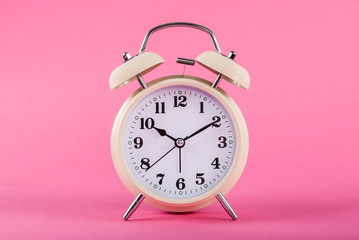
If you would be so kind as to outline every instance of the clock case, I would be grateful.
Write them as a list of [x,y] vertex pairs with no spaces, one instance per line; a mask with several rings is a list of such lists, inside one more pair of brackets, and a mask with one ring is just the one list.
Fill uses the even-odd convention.
[[[184,212],[193,211],[207,206],[218,200],[234,221],[237,217],[236,215],[224,196],[235,184],[238,180],[244,169],[248,154],[248,149],[249,145],[247,128],[243,115],[234,100],[224,91],[217,86],[222,78],[235,85],[248,90],[250,81],[248,72],[234,61],[235,53],[231,51],[227,57],[221,54],[218,44],[214,35],[209,29],[203,26],[191,23],[179,22],[160,25],[150,30],[146,35],[140,50],[140,53],[132,58],[128,53],[124,53],[125,62],[112,72],[110,78],[110,86],[111,90],[117,89],[137,79],[141,87],[130,96],[121,108],[115,120],[111,137],[111,153],[116,170],[120,178],[125,185],[133,194],[137,196],[123,217],[127,221],[143,200],[150,205],[166,211],[177,212]],[[227,110],[233,120],[233,122],[236,132],[237,145],[234,160],[230,169],[222,181],[215,187],[211,190],[197,197],[188,199],[171,199],[160,196],[150,191],[139,183],[128,169],[122,149],[123,145],[122,140],[125,123],[129,115],[137,104],[145,97],[149,94],[161,88],[177,85],[190,86],[203,90],[213,96],[220,101]],[[156,31],[169,27],[192,27],[207,32],[211,37],[215,46],[216,52],[207,51],[201,54],[196,58],[196,62],[218,75],[213,83],[197,77],[177,75],[165,77],[150,81],[147,85],[143,80],[142,76],[151,71],[163,63],[164,61],[158,54],[151,52],[144,52],[149,36]],[[183,61],[183,58],[181,63],[194,64],[194,60]]]

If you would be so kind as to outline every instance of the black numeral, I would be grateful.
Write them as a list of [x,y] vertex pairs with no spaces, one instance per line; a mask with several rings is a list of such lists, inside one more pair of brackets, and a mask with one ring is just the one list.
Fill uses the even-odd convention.
[[176,186],[179,190],[183,190],[185,187],[185,182],[184,184],[185,179],[183,178],[179,178],[176,182]]
[[141,163],[140,167],[144,170],[148,170],[150,167],[150,162],[149,164],[150,160],[147,158],[143,158],[141,159]]
[[145,120],[144,118],[140,118],[140,122],[141,126],[140,129],[144,129],[145,127],[149,129],[152,129],[153,128],[155,123],[153,119],[152,118],[148,118]]
[[163,179],[165,175],[166,174],[159,173],[161,174],[157,174],[156,178],[160,178],[159,183],[159,185],[162,185]]
[[143,146],[143,142],[142,138],[138,137],[137,137],[135,138],[134,139],[134,145],[135,143],[134,147],[137,149],[141,148]]
[[165,113],[165,102],[158,102],[154,103],[156,104],[156,109],[155,113],[157,114],[161,113]]
[[196,180],[197,178],[196,183],[198,185],[202,185],[205,181],[205,180],[202,176],[205,174],[203,173],[197,173],[196,176]]
[[225,148],[227,145],[226,139],[227,141],[226,137],[222,136],[221,135],[218,139],[220,142],[218,145],[219,148]]
[[185,96],[174,96],[174,107],[184,107],[188,104],[185,102],[187,101],[187,97]]
[[212,126],[217,128],[221,126],[221,123],[219,123],[221,119],[219,116],[214,116],[212,119],[214,122]]
[[219,160],[217,156],[212,162],[211,165],[214,166],[214,169],[219,169],[220,167]]
[[204,113],[204,102],[200,102],[200,113]]

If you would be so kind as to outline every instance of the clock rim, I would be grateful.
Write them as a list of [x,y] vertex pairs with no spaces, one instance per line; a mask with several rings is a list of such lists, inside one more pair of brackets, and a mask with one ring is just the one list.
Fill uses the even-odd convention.
[[[159,78],[148,83],[146,89],[139,88],[127,99],[117,114],[113,127],[111,137],[111,153],[115,168],[122,182],[135,196],[141,193],[145,196],[144,202],[150,205],[163,210],[175,212],[184,212],[193,211],[207,206],[216,201],[215,196],[220,192],[225,195],[236,184],[244,169],[247,160],[249,144],[248,132],[245,120],[238,106],[235,102],[225,91],[218,87],[215,89],[211,87],[212,83],[202,78],[192,76],[175,75]],[[227,110],[232,120],[236,133],[236,152],[231,167],[221,181],[214,188],[203,194],[194,198],[182,199],[172,199],[160,196],[152,192],[138,182],[127,166],[123,151],[123,143],[122,138],[125,124],[134,107],[144,98],[158,89],[176,85],[181,85],[194,87],[207,92],[218,100]]]

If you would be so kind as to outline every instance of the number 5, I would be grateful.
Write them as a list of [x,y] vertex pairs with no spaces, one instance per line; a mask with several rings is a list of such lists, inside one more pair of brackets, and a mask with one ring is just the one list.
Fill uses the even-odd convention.
[[196,176],[196,180],[197,178],[196,183],[198,185],[202,185],[205,181],[205,180],[202,176],[205,174],[203,173],[197,173]]

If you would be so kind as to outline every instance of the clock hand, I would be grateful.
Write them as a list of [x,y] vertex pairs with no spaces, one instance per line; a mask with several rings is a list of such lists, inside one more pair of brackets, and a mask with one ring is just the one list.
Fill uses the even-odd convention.
[[150,166],[145,170],[145,172],[149,170],[151,168],[163,158],[168,154],[174,149],[177,147],[175,146],[173,147],[161,157]]
[[181,149],[183,148],[179,148],[179,173],[181,173]]
[[153,128],[162,136],[166,136],[174,141],[176,141],[176,139],[175,138],[171,136],[166,133],[166,130],[154,127]]
[[221,124],[214,125],[220,121],[220,118],[218,116],[214,116],[212,119],[213,121],[214,119],[214,121],[206,125],[198,130],[192,134],[184,138],[184,142],[185,141],[194,136],[203,131],[211,126],[214,126],[219,127],[220,125]]

